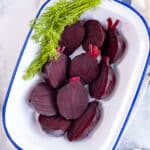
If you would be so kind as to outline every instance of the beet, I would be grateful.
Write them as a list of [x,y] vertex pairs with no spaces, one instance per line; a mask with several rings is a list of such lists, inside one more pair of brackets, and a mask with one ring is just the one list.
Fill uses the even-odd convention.
[[84,86],[82,84],[79,77],[75,77],[71,79],[70,78],[70,83],[69,83],[63,87],[58,91],[57,101],[57,105],[60,113],[64,118],[69,119],[76,119],[80,117],[83,113],[87,107],[88,103],[88,92]]
[[73,141],[84,138],[90,134],[91,132],[95,127],[100,119],[100,110],[99,103],[95,101],[90,103],[89,103],[88,107],[85,113],[78,119],[74,121],[73,122],[68,132],[68,135],[67,136],[70,141]]
[[48,81],[49,85],[50,86],[54,88],[58,88],[62,86],[67,78],[68,76],[68,71],[70,63],[70,58],[63,54],[60,54],[59,58],[56,60],[51,61],[49,62],[44,66],[43,73],[44,78]]
[[95,46],[89,45],[90,48],[88,52],[89,53],[85,53],[77,56],[71,61],[70,70],[70,77],[79,76],[83,81],[83,83],[88,84],[94,80],[98,76],[99,70],[98,62],[97,62],[96,58],[100,53],[99,49]]
[[38,119],[41,126],[44,131],[54,136],[59,136],[64,135],[64,134],[68,129],[69,128],[71,123],[70,121],[66,120],[63,118],[59,116],[55,116],[49,117],[50,116],[39,115],[39,118]]
[[111,18],[108,18],[108,29],[106,33],[106,40],[103,48],[102,55],[105,56],[109,56],[110,58],[110,62],[111,64],[120,62],[122,57],[124,56],[126,48],[126,41],[124,37],[117,29],[118,23],[119,25],[119,20],[116,20],[114,24],[113,23]]
[[34,107],[37,112],[44,115],[51,116],[56,115],[57,111],[56,110],[56,94],[57,94],[55,90],[49,87],[48,86],[46,83],[40,83],[35,86],[35,87],[32,91],[29,99],[29,103]]
[[100,73],[97,79],[90,84],[89,86],[89,90],[91,97],[99,99],[102,99],[107,97],[111,94],[114,89],[116,83],[116,79],[115,74],[113,70],[109,64],[109,57],[105,57],[107,56],[103,57],[102,61],[100,65]]
[[98,21],[94,20],[90,20],[86,22],[85,25],[85,38],[83,42],[83,49],[87,51],[88,51],[89,46],[90,44],[95,45],[99,48],[101,48],[104,42],[105,38],[105,32],[103,27]]
[[60,39],[59,45],[62,46],[60,47],[65,46],[64,54],[65,53],[67,55],[69,55],[75,51],[81,44],[84,39],[85,31],[84,27],[82,22],[78,22],[69,26],[66,26],[61,36],[61,41]]

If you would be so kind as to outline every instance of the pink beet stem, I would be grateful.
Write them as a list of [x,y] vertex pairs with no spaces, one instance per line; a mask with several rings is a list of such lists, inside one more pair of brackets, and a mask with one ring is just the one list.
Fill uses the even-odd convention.
[[120,21],[117,19],[113,25],[112,28],[115,29],[118,25]]
[[64,52],[65,48],[65,46],[61,46],[63,47],[59,47],[57,48],[57,52],[62,53]]
[[108,25],[108,29],[112,28],[113,24],[112,20],[113,19],[109,18],[107,20]]
[[108,18],[107,21],[108,25],[108,29],[116,29],[116,28],[118,25],[120,21],[119,20],[119,19],[116,20],[114,24],[113,23],[112,18]]
[[97,58],[100,53],[100,51],[96,45],[94,45],[90,44],[89,47],[88,55],[94,58]]
[[104,56],[103,58],[103,62],[108,66],[109,66],[110,58],[108,56]]
[[69,79],[69,82],[73,82],[80,81],[80,77],[73,77]]

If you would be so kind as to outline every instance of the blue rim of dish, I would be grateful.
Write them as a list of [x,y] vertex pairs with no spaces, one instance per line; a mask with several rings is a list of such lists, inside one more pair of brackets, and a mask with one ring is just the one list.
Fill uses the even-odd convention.
[[[31,30],[30,28],[29,33],[28,33],[22,48],[18,59],[13,73],[11,78],[10,82],[6,95],[3,107],[2,113],[3,125],[6,135],[12,144],[19,150],[23,150],[12,138],[8,131],[6,124],[6,118],[5,114],[6,112],[6,108],[7,104],[11,89],[16,73],[25,49],[32,32],[32,28]],[[140,90],[146,73],[149,64],[150,52],[150,48],[149,50],[149,54],[147,58],[147,59],[143,72],[142,76],[140,81],[135,95],[129,110],[126,118],[124,122],[117,138],[114,145],[113,145],[112,149],[115,150],[117,147],[120,140],[122,136],[129,119],[135,104]],[[137,14],[143,22],[147,30],[147,32],[149,36],[149,41],[150,39],[150,35],[149,28],[147,24],[147,23],[142,15],[136,10],[132,7],[125,3],[118,0],[113,0],[118,3],[127,7]],[[37,19],[41,13],[41,12],[43,9],[51,0],[47,0],[41,7],[38,12],[36,16]]]
[[[140,90],[146,74],[146,72],[150,62],[150,46],[149,48],[149,53],[147,57],[146,63],[143,71],[142,76],[140,81],[135,95],[129,110],[124,122],[122,127],[116,140],[114,145],[112,149],[115,150],[117,147],[119,143],[124,131],[129,120],[134,107],[139,94]],[[144,18],[138,11],[128,4],[124,2],[122,2],[118,0],[113,0],[116,2],[127,7],[137,14],[143,22],[147,30],[147,32],[149,36],[149,42],[150,40],[150,30],[145,19]]]

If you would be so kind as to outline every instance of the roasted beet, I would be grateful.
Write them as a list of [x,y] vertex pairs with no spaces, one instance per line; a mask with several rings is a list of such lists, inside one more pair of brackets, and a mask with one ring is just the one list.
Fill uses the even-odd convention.
[[106,40],[103,48],[102,55],[104,56],[108,56],[110,57],[110,61],[111,65],[113,63],[119,62],[123,56],[125,52],[126,46],[126,41],[124,37],[117,29],[118,23],[119,25],[119,20],[116,20],[114,24],[113,23],[111,18],[108,18],[108,29],[106,33]]
[[58,108],[60,113],[64,118],[69,119],[76,119],[80,117],[87,107],[88,103],[88,93],[86,89],[82,84],[79,77],[75,77],[70,79],[70,83],[69,83],[63,87],[58,91],[57,102]]
[[82,79],[85,84],[87,84],[94,80],[97,76],[99,71],[98,63],[96,59],[96,58],[100,53],[99,49],[95,46],[89,45],[89,49],[88,53],[85,53],[75,57],[71,62],[70,69],[70,75],[71,77],[78,76]]
[[94,81],[89,85],[89,89],[91,97],[98,98],[96,99],[101,99],[105,98],[111,94],[114,88],[116,83],[116,79],[115,74],[113,70],[109,64],[109,57],[105,57],[107,56],[103,57],[102,61],[100,65],[100,73],[97,79]]
[[73,122],[68,132],[68,136],[67,134],[69,140],[72,141],[73,141],[84,138],[84,137],[88,136],[89,132],[90,134],[91,132],[95,127],[100,119],[100,110],[99,103],[95,101],[90,103],[89,103],[88,107],[85,113],[78,119],[74,121]]
[[74,24],[69,26],[65,27],[64,31],[61,36],[61,41],[60,39],[59,45],[62,46],[60,47],[65,46],[64,54],[65,53],[67,55],[71,54],[75,50],[79,47],[84,39],[85,31],[84,27],[82,22],[78,22]]
[[29,99],[29,103],[34,107],[37,112],[44,115],[51,116],[56,115],[57,111],[56,110],[56,94],[57,94],[55,90],[51,88],[45,83],[40,83],[35,86],[35,87],[32,91]]
[[60,54],[59,58],[56,60],[51,61],[46,64],[43,69],[43,74],[44,78],[48,81],[49,85],[54,88],[58,88],[63,85],[68,75],[68,71],[70,63],[70,58],[63,54]]
[[98,21],[94,20],[90,20],[86,22],[85,25],[85,38],[83,42],[83,46],[84,50],[88,51],[89,46],[90,44],[95,45],[99,48],[102,47],[103,44],[105,39],[105,33],[104,29],[100,23]]
[[54,136],[60,136],[62,135],[67,131],[70,126],[71,122],[67,120],[66,120],[63,118],[59,116],[55,116],[49,117],[50,116],[39,115],[39,118],[38,119],[41,126],[44,131]]

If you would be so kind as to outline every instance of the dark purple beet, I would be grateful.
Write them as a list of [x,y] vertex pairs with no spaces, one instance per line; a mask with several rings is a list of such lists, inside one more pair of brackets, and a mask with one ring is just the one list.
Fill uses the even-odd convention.
[[56,110],[56,96],[57,94],[55,90],[51,88],[45,83],[40,83],[36,85],[32,91],[29,99],[29,103],[33,106],[38,113],[49,116],[53,116],[56,115],[57,111]]
[[103,27],[98,21],[94,20],[90,20],[86,22],[85,25],[85,38],[83,42],[83,49],[87,51],[88,51],[89,46],[90,44],[95,45],[99,48],[101,48],[104,42],[105,38],[105,32]]
[[90,84],[89,86],[89,90],[91,97],[98,99],[102,99],[108,97],[112,92],[114,88],[116,83],[116,79],[115,74],[113,70],[109,64],[109,57],[105,57],[107,56],[103,57],[102,61],[100,65],[100,73],[97,79]]
[[63,85],[68,76],[68,73],[70,62],[71,61],[70,58],[63,54],[60,54],[59,58],[56,60],[51,61],[49,62],[44,66],[43,73],[44,78],[48,81],[49,85],[54,88],[58,88]]
[[67,120],[66,120],[63,118],[59,116],[55,116],[51,117],[42,115],[40,115],[38,119],[41,126],[44,131],[54,136],[59,136],[64,135],[64,134],[68,129],[70,126],[71,122]]
[[84,86],[82,84],[79,77],[75,77],[71,79],[70,78],[70,83],[69,83],[63,87],[58,91],[57,101],[57,105],[60,113],[64,118],[69,119],[76,119],[80,117],[83,113],[87,107],[88,103],[88,92]]
[[100,54],[100,50],[95,46],[89,45],[90,48],[88,52],[89,53],[85,53],[77,56],[71,61],[70,70],[70,77],[78,76],[82,79],[85,84],[88,84],[94,80],[98,76],[99,70],[98,61],[97,63],[96,57]]
[[59,44],[62,48],[63,45],[65,48],[64,52],[67,56],[68,55],[74,52],[81,44],[84,39],[85,31],[83,24],[84,23],[78,22],[74,24],[69,26],[66,26],[61,36],[61,40],[60,40]]
[[95,127],[100,119],[100,110],[99,103],[95,101],[90,103],[89,103],[88,107],[85,113],[78,119],[74,121],[73,122],[68,132],[68,136],[67,134],[69,140],[72,141],[73,141],[84,138],[90,134],[91,132]]
[[119,25],[119,20],[116,20],[114,24],[113,23],[111,18],[108,18],[108,29],[106,33],[106,38],[102,53],[103,56],[109,56],[110,58],[110,62],[111,64],[116,63],[118,63],[121,59],[123,56],[125,52],[126,46],[126,41],[124,37],[117,29],[118,23]]

